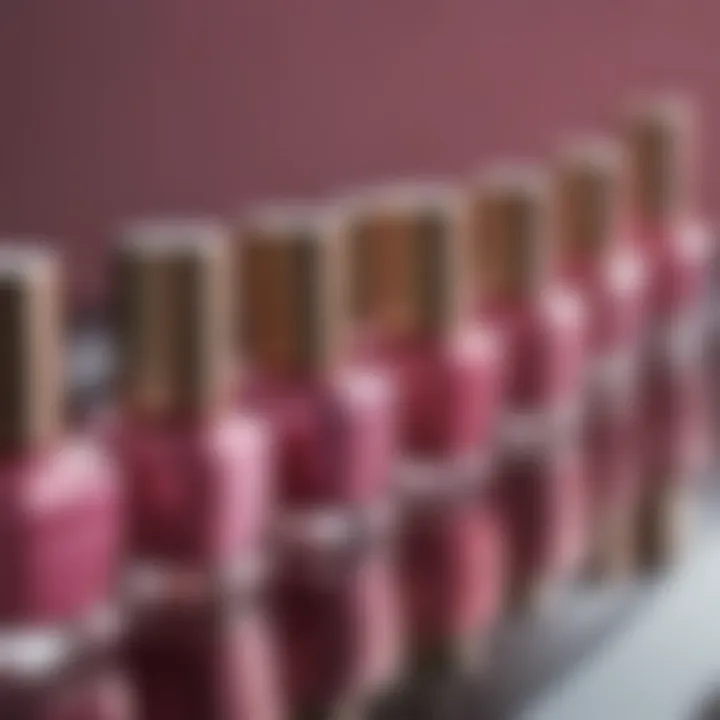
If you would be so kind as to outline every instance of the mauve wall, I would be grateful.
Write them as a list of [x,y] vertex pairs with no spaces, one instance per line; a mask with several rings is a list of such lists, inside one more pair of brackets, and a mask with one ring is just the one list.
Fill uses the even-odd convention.
[[712,129],[720,123],[720,78],[718,74],[720,3],[716,0],[0,0],[0,232],[41,232],[61,238],[69,256],[77,299],[90,300],[103,291],[103,252],[119,219],[142,213],[225,212],[254,197],[322,193],[342,185],[395,175],[460,172],[489,157],[545,153],[565,130],[601,124],[627,91],[661,85],[695,90],[704,103],[706,132],[705,196],[710,210],[720,205],[719,141]]

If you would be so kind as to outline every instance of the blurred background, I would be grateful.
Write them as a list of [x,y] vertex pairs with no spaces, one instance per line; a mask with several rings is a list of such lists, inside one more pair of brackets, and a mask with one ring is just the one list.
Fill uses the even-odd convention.
[[[542,155],[562,133],[601,126],[621,98],[641,89],[680,88],[701,100],[704,129],[720,124],[720,91],[716,70],[717,32],[720,8],[713,0],[338,0],[118,0],[3,0],[0,6],[0,224],[4,231],[43,233],[60,238],[69,256],[75,299],[85,307],[104,294],[102,264],[110,233],[120,218],[147,213],[227,212],[251,198],[321,194],[345,185],[391,177],[462,173],[484,160],[502,156]],[[703,192],[710,212],[720,203],[720,165],[706,160]],[[718,155],[718,136],[706,131],[702,144],[708,159]]]

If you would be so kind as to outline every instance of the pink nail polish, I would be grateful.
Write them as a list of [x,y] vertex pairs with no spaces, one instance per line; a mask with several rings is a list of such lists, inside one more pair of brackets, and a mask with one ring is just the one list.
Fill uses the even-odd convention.
[[[262,563],[273,492],[273,452],[266,424],[246,409],[236,409],[229,384],[232,371],[227,238],[223,229],[211,222],[199,221],[148,221],[130,225],[118,250],[116,283],[120,358],[119,415],[111,431],[129,496],[129,541],[130,565],[127,594],[131,618],[129,667],[137,687],[141,716],[160,720],[220,717],[232,720],[280,718],[269,638],[256,632],[255,612],[235,608],[257,593],[264,578],[252,569]],[[248,656],[257,653],[256,663],[248,662]]]
[[641,555],[650,565],[665,562],[677,547],[679,513],[686,487],[697,475],[707,453],[706,379],[703,375],[703,368],[706,316],[704,304],[708,287],[711,255],[711,241],[709,230],[698,217],[694,204],[695,142],[694,108],[680,100],[669,100],[638,105],[629,113],[625,130],[628,191],[628,236],[642,254],[648,272],[649,324],[642,380],[641,397],[645,436],[644,487],[645,497],[640,531]]
[[584,366],[585,316],[579,299],[563,285],[550,279],[551,244],[547,221],[548,192],[544,177],[526,168],[492,171],[476,188],[474,244],[479,287],[479,318],[496,329],[502,339],[505,415],[502,422],[498,496],[509,532],[511,602],[523,604],[534,599],[557,579],[576,568],[584,553],[585,505],[577,432],[577,410],[582,386]]
[[[280,506],[279,529],[301,527],[292,540],[281,544],[279,569],[273,593],[287,688],[293,708],[301,712],[327,712],[339,705],[364,705],[390,683],[394,663],[385,659],[396,642],[397,625],[383,620],[392,614],[393,591],[389,572],[370,572],[377,562],[373,553],[364,549],[346,560],[346,548],[378,539],[363,519],[387,506],[395,443],[392,390],[388,380],[372,366],[349,358],[345,306],[346,218],[302,206],[261,210],[248,217],[238,242],[238,259],[242,280],[239,300],[243,339],[249,366],[245,398],[268,418],[276,438]],[[315,564],[330,565],[330,590],[314,575],[304,578],[287,559],[301,546]],[[313,540],[314,528],[324,525],[327,515],[345,529],[340,540]],[[371,668],[384,667],[380,678]],[[328,657],[334,660],[329,674]]]
[[474,323],[468,313],[466,276],[468,204],[456,190],[441,184],[383,188],[360,200],[355,219],[354,240],[356,307],[360,326],[366,328],[360,351],[391,374],[396,389],[403,467],[398,479],[403,524],[398,549],[403,608],[414,663],[440,662],[447,670],[472,663],[488,630],[499,613],[503,569],[502,550],[495,508],[488,498],[490,441],[495,428],[501,395],[498,347],[493,333]]
[[121,412],[114,432],[130,502],[130,551],[135,563],[169,569],[175,566],[222,573],[244,557],[257,553],[266,534],[272,496],[270,440],[266,426],[249,411],[234,409],[229,384],[231,362],[226,243],[224,229],[206,221],[150,221],[129,227],[116,264],[121,366],[120,376]]
[[[286,687],[296,709],[310,714],[314,713],[371,712],[373,703],[396,676],[401,653],[398,608],[391,562],[381,537],[366,535],[365,542],[357,542],[357,531],[348,513],[334,509],[324,509],[293,516],[295,521],[286,523],[280,539],[280,565],[272,598],[278,634],[282,642]],[[372,523],[372,512],[365,518]]]
[[[62,421],[62,354],[61,279],[59,261],[47,247],[22,244],[3,246],[0,250],[0,334],[4,340],[0,356],[0,616],[0,677],[22,672],[25,662],[62,632],[67,646],[112,610],[119,558],[121,502],[114,465],[103,449],[90,435],[66,433]],[[63,648],[54,646],[53,666],[62,664]]]
[[367,363],[352,361],[347,352],[347,330],[343,318],[346,287],[344,220],[333,216],[316,220],[309,208],[260,211],[249,219],[243,239],[239,241],[245,296],[240,304],[250,369],[246,397],[270,418],[278,439],[282,479],[280,483],[281,502],[287,507],[323,504],[371,505],[385,501],[394,449],[393,398],[389,380]]
[[618,224],[622,185],[620,146],[605,138],[589,138],[565,145],[556,164],[554,182],[554,204],[557,215],[558,275],[583,301],[587,317],[588,370],[583,415],[583,469],[587,481],[590,540],[589,570],[599,576],[626,572],[629,568],[634,515],[640,484],[638,377],[641,347],[646,318],[647,278],[641,257],[621,235]]

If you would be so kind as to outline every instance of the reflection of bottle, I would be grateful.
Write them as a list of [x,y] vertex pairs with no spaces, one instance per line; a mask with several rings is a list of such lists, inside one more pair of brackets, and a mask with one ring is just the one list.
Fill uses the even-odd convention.
[[640,104],[629,113],[625,127],[625,154],[628,189],[628,232],[647,264],[649,301],[649,322],[643,373],[642,401],[644,418],[644,501],[641,506],[640,531],[641,551],[649,564],[663,563],[674,552],[688,483],[699,471],[702,461],[706,417],[702,405],[706,386],[703,377],[704,310],[710,266],[710,239],[708,231],[696,214],[692,185],[694,181],[694,132],[692,107],[680,101],[662,101]]
[[574,569],[582,556],[584,540],[584,490],[578,453],[576,410],[583,378],[585,318],[577,297],[550,278],[551,243],[546,234],[547,196],[545,178],[528,168],[509,168],[491,172],[477,184],[474,208],[473,242],[479,294],[478,317],[496,327],[502,340],[505,410],[501,433],[501,453],[498,491],[508,532],[513,603],[524,604],[558,578]]
[[627,570],[631,552],[634,514],[639,487],[638,418],[637,395],[641,340],[645,317],[646,276],[638,253],[621,241],[618,224],[621,177],[621,149],[609,140],[595,138],[570,144],[565,147],[556,165],[554,191],[558,219],[557,234],[559,268],[562,279],[583,298],[587,314],[588,374],[583,423],[585,474],[588,484],[589,516],[591,531],[591,569],[598,574]]
[[39,686],[49,682],[77,657],[111,640],[114,614],[112,607],[119,558],[121,510],[115,468],[101,446],[90,435],[65,435],[62,425],[61,357],[63,353],[60,268],[56,257],[46,248],[8,245],[0,249],[0,413],[0,684],[36,680]]
[[274,655],[274,647],[266,619],[250,593],[242,598],[237,592],[233,603],[217,598],[198,605],[187,595],[188,604],[183,608],[181,594],[176,595],[173,605],[147,605],[135,615],[135,627],[127,645],[128,666],[138,697],[139,718],[151,718],[155,720],[195,720],[199,718],[219,718],[231,720],[280,720],[286,716],[277,675],[277,659]]
[[136,720],[133,694],[128,688],[124,677],[112,667],[112,663],[98,663],[98,658],[93,658],[92,665],[88,662],[81,662],[74,666],[68,664],[43,686],[37,683],[13,688],[0,686],[0,704],[4,718],[23,720]]
[[[347,354],[345,288],[346,220],[335,214],[304,206],[262,209],[248,216],[236,249],[242,281],[238,295],[241,329],[249,367],[245,396],[268,417],[275,432],[279,477],[281,552],[274,597],[286,679],[293,706],[302,711],[324,712],[339,704],[363,705],[391,680],[397,625],[382,619],[392,616],[390,578],[387,569],[370,572],[370,568],[387,564],[387,556],[376,547],[380,540],[368,519],[386,507],[394,452],[393,398],[388,380],[366,363],[354,362]],[[299,565],[287,561],[300,547],[311,563],[328,567],[330,590],[313,575],[300,572]],[[375,608],[370,615],[365,609],[368,602]],[[369,669],[378,666],[385,668],[382,674]],[[325,536],[326,523],[334,530]],[[365,549],[366,540],[374,549]]]
[[[145,221],[130,226],[117,252],[115,285],[120,357],[119,416],[112,433],[129,495],[129,598],[132,614],[130,671],[140,690],[138,700],[143,717],[164,718],[226,717],[239,720],[248,717],[275,718],[275,688],[256,701],[257,714],[245,712],[235,689],[222,686],[219,679],[232,672],[242,693],[263,694],[265,685],[251,686],[252,663],[232,661],[237,643],[244,648],[244,634],[236,640],[231,628],[245,627],[247,614],[238,617],[231,600],[253,594],[259,579],[247,571],[258,563],[261,541],[266,538],[271,494],[271,449],[267,432],[260,420],[235,407],[228,383],[230,369],[230,326],[227,248],[224,229],[206,221]],[[228,711],[215,716],[210,709],[228,706]],[[268,665],[260,671],[269,677],[275,669]],[[262,665],[265,648],[255,661]]]
[[498,615],[502,588],[502,549],[494,507],[489,500],[487,462],[500,396],[499,359],[494,335],[468,318],[466,285],[467,269],[467,203],[456,190],[440,185],[383,188],[358,200],[353,236],[358,324],[364,331],[360,351],[392,373],[398,395],[401,444],[404,460],[399,479],[403,529],[400,539],[400,573],[403,584],[403,608],[415,660],[423,668],[432,659],[434,669],[449,670],[471,662],[481,645],[479,634],[485,634]]

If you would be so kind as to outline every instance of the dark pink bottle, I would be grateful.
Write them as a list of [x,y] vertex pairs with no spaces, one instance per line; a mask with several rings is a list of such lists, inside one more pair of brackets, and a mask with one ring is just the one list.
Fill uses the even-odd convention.
[[574,289],[583,300],[587,316],[588,370],[583,413],[583,453],[588,495],[588,523],[590,531],[590,571],[598,576],[627,572],[632,560],[633,535],[641,468],[639,400],[639,370],[646,318],[647,286],[645,268],[638,253],[621,235],[618,222],[622,189],[622,168],[620,146],[607,139],[589,138],[565,145],[556,164],[554,190],[557,219],[558,271],[563,281]]
[[402,462],[397,476],[401,523],[398,553],[403,613],[415,669],[449,670],[468,669],[478,658],[487,634],[499,612],[503,587],[503,547],[494,506],[489,497],[491,445],[501,397],[500,357],[494,333],[474,323],[467,313],[467,203],[457,190],[442,184],[383,188],[361,200],[356,213],[354,240],[356,307],[362,334],[360,351],[391,374],[396,390]]
[[[264,661],[266,650],[259,651],[257,664],[237,661],[236,657],[265,642],[245,635],[246,622],[235,617],[232,598],[257,591],[260,580],[247,581],[246,568],[261,561],[272,499],[273,461],[271,443],[266,426],[249,412],[235,409],[230,383],[232,368],[229,301],[228,249],[224,229],[208,221],[145,221],[129,226],[116,258],[116,289],[120,362],[119,413],[111,429],[129,499],[129,549],[128,598],[131,610],[141,614],[131,629],[131,672],[139,689],[138,703],[141,718],[171,718],[220,717],[232,720],[275,719],[278,702],[271,677],[277,669]],[[166,615],[173,631],[155,638],[154,623],[142,623],[143,612],[158,620]],[[186,667],[203,679],[189,689]],[[217,624],[206,630],[201,617],[218,615]],[[184,613],[182,622],[171,624],[174,613]],[[232,687],[223,679],[229,672],[236,679]],[[213,715],[215,707],[229,708],[225,714]],[[195,646],[196,631],[202,637]]]
[[282,643],[285,685],[298,717],[325,718],[345,717],[344,713],[371,714],[396,675],[403,650],[398,629],[401,620],[395,590],[392,561],[387,544],[392,519],[382,507],[359,515],[338,508],[326,507],[288,515],[279,530],[279,564],[273,598],[275,625]]
[[478,186],[473,239],[478,280],[480,320],[493,326],[501,337],[504,374],[504,415],[500,434],[501,454],[497,492],[508,534],[510,562],[511,603],[522,605],[534,600],[556,581],[576,569],[585,551],[585,493],[577,421],[584,374],[586,320],[582,304],[571,290],[551,278],[552,247],[547,224],[548,191],[544,178],[530,169],[522,168],[491,172]]
[[232,569],[232,564],[258,552],[266,534],[272,497],[270,437],[263,422],[245,410],[236,410],[229,383],[231,369],[228,282],[225,240],[222,228],[203,221],[149,221],[131,226],[119,251],[117,286],[121,364],[121,411],[113,430],[130,503],[129,542],[134,565],[170,571],[175,566],[222,574]]
[[630,112],[626,125],[626,166],[629,194],[627,211],[629,236],[647,265],[649,316],[642,381],[641,398],[644,420],[644,483],[639,526],[639,550],[642,560],[652,566],[665,563],[677,548],[689,486],[704,464],[707,453],[707,378],[704,373],[708,289],[712,250],[709,229],[697,216],[693,197],[695,150],[695,132],[693,108],[679,100],[662,100],[639,105]]
[[185,584],[177,584],[162,597],[148,593],[134,607],[134,629],[126,648],[127,665],[137,694],[138,717],[150,720],[193,720],[200,718],[250,720],[281,720],[287,716],[284,698],[277,673],[278,661],[273,637],[255,591],[249,586],[242,588],[236,584],[232,599],[208,592],[208,587],[189,579]]
[[90,652],[95,644],[97,627],[112,625],[117,612],[114,606],[121,537],[121,504],[116,468],[102,446],[91,435],[64,433],[62,417],[62,352],[61,271],[57,257],[46,247],[17,244],[0,246],[0,405],[0,678],[23,678],[29,672],[40,691],[50,682],[52,673],[62,670],[81,638]]
[[[392,390],[388,379],[367,363],[351,361],[348,355],[346,291],[346,220],[337,214],[301,206],[262,210],[248,217],[237,248],[242,280],[239,296],[243,338],[250,366],[244,395],[269,418],[277,443],[280,514],[277,525],[303,528],[291,542],[282,542],[274,596],[287,687],[295,711],[332,713],[338,705],[365,705],[391,682],[395,664],[385,659],[398,647],[397,624],[383,620],[392,615],[393,592],[385,553],[359,551],[349,562],[344,559],[346,545],[374,545],[377,538],[367,518],[386,510],[395,445]],[[338,568],[327,590],[313,575],[306,577],[287,559],[298,543],[316,562]],[[350,540],[326,544],[313,540],[314,528],[324,525],[327,512],[345,527]],[[383,667],[382,678],[370,668]]]

